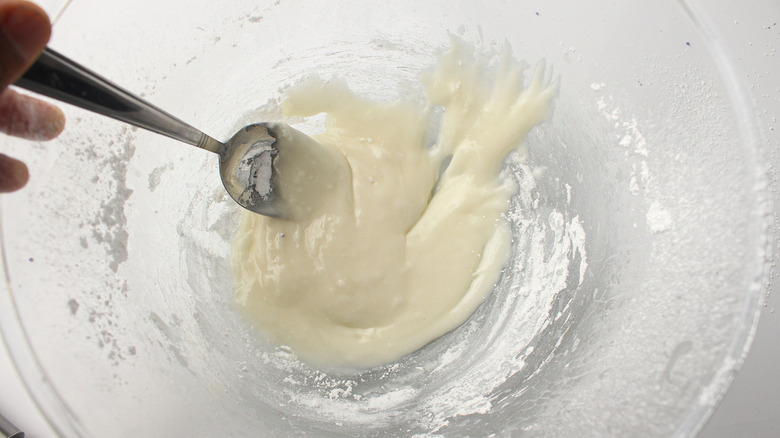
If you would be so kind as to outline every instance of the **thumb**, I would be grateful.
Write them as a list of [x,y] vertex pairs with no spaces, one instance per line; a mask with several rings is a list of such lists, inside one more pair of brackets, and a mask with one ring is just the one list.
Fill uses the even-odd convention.
[[26,165],[22,162],[6,155],[0,153],[0,193],[10,192],[15,191],[23,187],[27,182],[29,178],[29,174]]
[[23,0],[0,0],[0,92],[15,81],[30,67],[49,40],[51,33],[51,26],[47,15],[41,8],[34,4]]

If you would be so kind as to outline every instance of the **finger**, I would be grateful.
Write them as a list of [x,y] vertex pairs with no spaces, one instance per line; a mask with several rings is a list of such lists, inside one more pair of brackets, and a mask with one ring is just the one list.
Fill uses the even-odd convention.
[[15,81],[28,69],[46,45],[51,35],[51,27],[48,16],[41,8],[34,4],[23,0],[0,0],[0,91]]
[[18,93],[11,89],[7,89],[0,94],[0,132],[10,135],[36,141],[43,141],[52,139],[61,133],[65,125],[65,118],[62,112],[58,107],[30,96]]
[[26,165],[22,162],[6,155],[0,153],[0,192],[10,192],[15,191],[23,187],[27,182],[29,178],[29,174]]

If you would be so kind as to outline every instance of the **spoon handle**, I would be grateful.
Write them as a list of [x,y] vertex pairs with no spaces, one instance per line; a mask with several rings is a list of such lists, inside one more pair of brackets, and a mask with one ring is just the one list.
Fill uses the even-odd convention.
[[24,438],[25,434],[17,429],[11,422],[1,415],[0,416],[0,437],[5,438]]
[[20,87],[39,94],[161,134],[197,147],[218,153],[221,143],[188,124],[123,89],[75,62],[47,47],[34,64],[15,84]]

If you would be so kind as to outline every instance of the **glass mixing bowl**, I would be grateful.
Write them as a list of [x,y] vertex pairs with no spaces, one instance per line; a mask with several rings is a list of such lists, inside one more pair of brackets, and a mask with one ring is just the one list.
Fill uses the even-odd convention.
[[[298,361],[291,349],[271,344],[250,329],[233,307],[229,265],[230,241],[240,210],[222,191],[214,155],[67,106],[68,128],[58,140],[43,145],[2,137],[2,149],[29,162],[32,178],[27,189],[2,197],[2,252],[5,281],[0,292],[0,325],[27,388],[55,430],[66,437],[208,436],[690,436],[700,429],[736,370],[752,335],[765,274],[768,227],[765,182],[748,104],[699,6],[689,1],[452,1],[222,1],[198,0],[113,2],[82,0],[73,2],[57,22],[51,46],[218,138],[227,138],[242,122],[276,118],[280,90],[311,74],[344,77],[354,89],[372,98],[393,99],[402,84],[412,84],[454,34],[488,51],[510,42],[516,56],[533,64],[545,58],[562,82],[552,118],[531,133],[529,165],[508,161],[506,174],[521,185],[506,218],[513,224],[513,257],[488,301],[460,328],[396,363],[362,372],[316,370]],[[305,130],[317,125],[293,120]]]

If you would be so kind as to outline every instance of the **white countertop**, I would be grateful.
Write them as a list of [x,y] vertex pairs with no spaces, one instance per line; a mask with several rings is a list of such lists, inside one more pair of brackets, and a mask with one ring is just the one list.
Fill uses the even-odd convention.
[[[757,116],[763,132],[768,158],[772,160],[771,176],[776,229],[780,230],[778,218],[780,214],[780,125],[776,122],[780,114],[780,54],[775,51],[780,48],[780,0],[710,0],[708,4],[717,26],[728,38],[729,47],[739,69],[744,74],[755,104]],[[753,346],[743,366],[722,403],[702,432],[699,438],[722,438],[739,436],[744,438],[780,436],[780,331],[780,284],[774,280],[767,297]],[[26,433],[28,438],[46,438],[55,436],[35,407],[25,390],[2,343],[0,343],[0,412]],[[44,0],[40,2],[53,16],[65,0]],[[776,241],[773,249],[776,266],[780,250]]]

